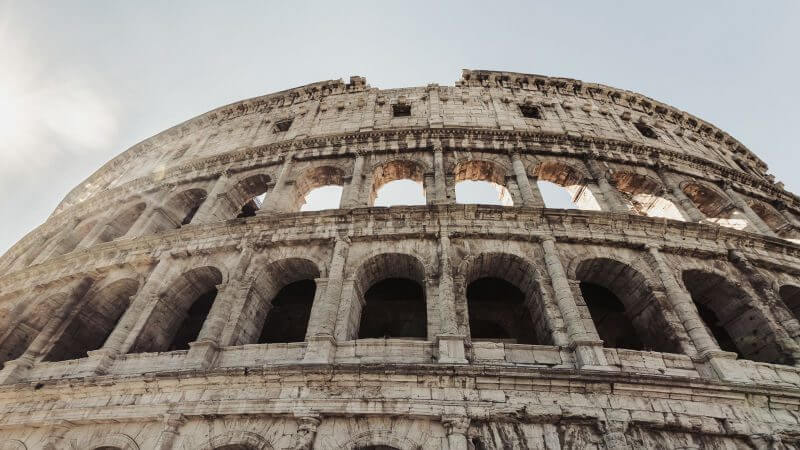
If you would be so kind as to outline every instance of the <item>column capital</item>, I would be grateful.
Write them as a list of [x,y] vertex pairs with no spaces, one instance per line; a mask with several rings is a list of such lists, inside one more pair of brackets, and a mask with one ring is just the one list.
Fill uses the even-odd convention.
[[447,435],[457,434],[460,435],[466,435],[470,424],[471,420],[468,416],[456,415],[441,415],[441,421],[446,431]]

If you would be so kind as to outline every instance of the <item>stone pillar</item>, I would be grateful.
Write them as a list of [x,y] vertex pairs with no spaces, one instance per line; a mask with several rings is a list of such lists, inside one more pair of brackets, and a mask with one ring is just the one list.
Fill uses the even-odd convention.
[[107,231],[113,231],[113,228],[111,224],[107,223],[105,219],[100,219],[96,225],[92,229],[77,245],[74,250],[84,249],[90,247],[95,244],[103,233]]
[[634,448],[627,442],[625,434],[628,428],[629,422],[626,420],[602,420],[598,422],[598,429],[603,435],[603,440],[607,450],[625,450]]
[[630,211],[623,200],[618,190],[610,184],[606,176],[607,171],[602,166],[596,159],[592,158],[587,160],[587,166],[598,187],[600,195],[603,199],[603,203],[602,207],[606,210],[611,212],[628,214]]
[[437,140],[438,141],[434,141],[434,182],[433,191],[431,194],[433,204],[443,204],[451,202],[454,202],[454,199],[448,199],[446,188],[446,175],[445,171],[443,150],[441,142]]
[[450,250],[450,239],[446,232],[441,231],[440,235],[439,252],[440,274],[438,290],[438,301],[440,320],[440,334],[436,337],[438,344],[438,362],[443,363],[467,363],[465,355],[464,341],[465,337],[458,332],[455,308],[455,294],[453,277],[449,254]]
[[691,199],[684,193],[675,177],[671,174],[662,169],[658,170],[658,175],[677,201],[683,213],[689,222],[702,222],[706,217],[697,207]]
[[762,218],[755,213],[741,195],[736,191],[733,188],[729,183],[725,183],[724,190],[737,208],[743,212],[755,229],[759,232],[768,236],[777,237],[777,236],[769,226],[764,222]]
[[226,285],[218,287],[218,292],[207,317],[195,342],[190,343],[190,349],[185,360],[185,366],[189,368],[205,369],[211,366],[216,358],[221,344],[221,340],[224,329],[237,305],[238,294],[241,290],[241,282],[248,268],[253,255],[253,248],[248,246],[242,250],[238,264],[232,272]]
[[85,280],[74,281],[70,290],[70,294],[64,302],[53,314],[25,351],[19,358],[6,362],[0,373],[0,384],[12,384],[24,378],[37,360],[42,357],[66,321],[78,313],[78,305],[92,284]]
[[552,283],[556,302],[566,326],[570,345],[575,351],[578,367],[591,366],[606,366],[607,362],[602,347],[602,342],[586,330],[564,269],[553,237],[546,237],[542,242],[547,271]]
[[306,340],[308,341],[304,362],[315,363],[331,363],[335,355],[335,329],[339,307],[342,295],[344,270],[350,244],[349,238],[344,235],[336,238],[329,270],[327,283],[324,295],[319,302],[315,302],[312,306]]
[[178,430],[182,425],[186,423],[186,418],[180,414],[165,414],[163,418],[163,427],[155,447],[156,450],[172,450],[175,446],[175,442],[179,434]]
[[341,202],[341,208],[352,208],[362,206],[359,203],[361,196],[359,195],[361,191],[363,183],[363,169],[365,157],[363,151],[356,151],[356,157],[354,163],[352,175],[350,182],[344,187]]
[[222,220],[232,219],[236,215],[229,217],[222,217],[216,216],[220,209],[220,203],[228,201],[227,195],[230,188],[230,178],[227,172],[223,172],[217,179],[206,198],[195,213],[192,219],[192,223],[207,223]]
[[782,202],[778,202],[774,205],[776,209],[787,221],[790,224],[796,229],[800,229],[800,222],[788,208],[786,204]]
[[42,450],[54,450],[64,448],[61,444],[65,435],[71,428],[69,423],[65,421],[59,421],[51,426],[51,427],[43,441]]
[[311,412],[305,411],[303,412],[295,412],[294,415],[298,423],[298,429],[292,445],[291,450],[310,450],[314,447],[314,443],[321,420],[319,414]]
[[256,214],[259,215],[266,215],[286,210],[286,185],[287,179],[291,170],[294,154],[289,152],[284,158],[284,162],[277,178],[272,192],[268,193],[262,206]]
[[442,415],[441,420],[446,432],[449,450],[468,450],[468,442],[467,435],[470,423],[470,418],[466,416],[456,415]]
[[515,150],[511,152],[512,165],[516,179],[517,185],[522,198],[522,205],[527,207],[544,208],[544,203],[537,186],[535,191],[529,179],[523,162],[520,155],[519,151]]
[[748,281],[764,305],[768,306],[777,323],[782,324],[782,329],[773,327],[772,331],[776,336],[776,340],[784,351],[791,354],[796,364],[800,364],[800,328],[800,323],[786,307],[779,293],[775,291],[772,284],[752,263],[740,250],[730,250],[728,255],[731,262],[746,275]]
[[[647,245],[648,256],[647,261],[652,269],[659,278],[665,290],[667,299],[690,337],[697,351],[701,356],[709,352],[719,351],[719,347],[701,319],[693,300],[688,292],[680,287],[658,246]],[[691,354],[688,356],[696,356]]]

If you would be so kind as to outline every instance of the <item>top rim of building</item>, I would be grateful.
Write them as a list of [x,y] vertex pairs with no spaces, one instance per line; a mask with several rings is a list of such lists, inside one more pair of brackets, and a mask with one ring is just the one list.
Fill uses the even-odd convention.
[[[598,83],[586,82],[571,78],[503,71],[462,69],[462,77],[451,86],[434,84],[384,89],[371,87],[364,76],[351,76],[347,84],[341,79],[325,80],[232,102],[193,117],[142,140],[111,159],[73,189],[53,212],[58,213],[90,197],[97,188],[98,180],[111,175],[127,162],[146,153],[157,151],[179,136],[257,112],[268,112],[270,108],[295,106],[326,97],[367,92],[392,94],[407,90],[428,92],[432,89],[449,90],[461,88],[505,89],[516,93],[513,97],[491,98],[507,104],[530,105],[541,103],[531,97],[531,93],[556,94],[585,100],[589,103],[564,106],[584,109],[588,107],[605,116],[612,114],[598,107],[598,103],[609,102],[632,111],[619,115],[619,119],[667,130],[696,141],[700,137],[729,151],[735,161],[734,168],[749,174],[753,172],[782,190],[782,183],[776,183],[773,175],[767,173],[768,165],[743,144],[727,132],[700,117],[639,93]],[[280,142],[309,140],[381,130],[374,128],[328,133],[313,133],[283,137]],[[469,128],[537,134],[533,131],[498,123],[493,126],[474,124]],[[385,129],[406,129],[413,130],[448,128],[447,121],[441,120],[422,125],[389,126]],[[576,134],[564,129],[563,134],[577,140],[587,141],[596,140],[593,136]],[[379,105],[394,104],[401,93],[394,98],[378,99]],[[656,149],[664,147],[664,142],[643,142],[644,145]],[[221,147],[217,155],[242,149]],[[743,169],[742,164],[748,165],[752,170]],[[787,195],[797,198],[794,194],[784,191]],[[551,130],[538,134],[552,134]]]

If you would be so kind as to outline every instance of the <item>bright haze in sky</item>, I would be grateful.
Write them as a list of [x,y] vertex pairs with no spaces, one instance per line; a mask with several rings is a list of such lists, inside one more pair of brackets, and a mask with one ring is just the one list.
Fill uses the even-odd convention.
[[[110,159],[136,143],[189,118],[228,103],[321,80],[365,76],[370,85],[383,88],[454,84],[463,68],[497,70],[570,77],[636,91],[696,115],[726,130],[762,158],[789,190],[800,192],[797,171],[799,159],[794,140],[800,95],[793,84],[799,79],[800,1],[653,2],[631,1],[515,2],[270,2],[118,2],[96,1],[45,2],[0,0],[0,241],[0,253],[45,220],[65,194]],[[494,196],[498,193],[484,188],[475,195]],[[400,190],[400,198],[414,192]]]

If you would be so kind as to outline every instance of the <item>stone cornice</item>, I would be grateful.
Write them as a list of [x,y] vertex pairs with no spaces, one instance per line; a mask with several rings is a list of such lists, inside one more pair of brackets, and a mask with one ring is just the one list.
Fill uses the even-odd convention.
[[[589,211],[470,205],[440,205],[430,206],[383,208],[366,208],[285,214],[278,216],[262,216],[201,225],[192,225],[159,234],[109,242],[69,253],[0,277],[0,285],[6,287],[0,296],[7,299],[8,293],[29,288],[28,280],[35,279],[39,285],[108,265],[134,261],[150,261],[160,258],[164,251],[192,254],[236,251],[248,242],[261,246],[296,246],[329,239],[345,229],[354,240],[397,239],[429,236],[432,240],[442,225],[440,219],[444,214],[452,226],[464,231],[452,232],[452,238],[484,238],[529,241],[539,241],[545,236],[554,236],[559,242],[604,245],[639,248],[654,238],[660,241],[665,252],[689,255],[715,257],[726,254],[728,248],[740,248],[757,264],[771,267],[790,273],[800,273],[800,245],[783,240],[710,225],[631,215]],[[491,230],[477,220],[496,223],[499,215],[505,219]],[[382,226],[364,228],[363,223],[382,222]]]

